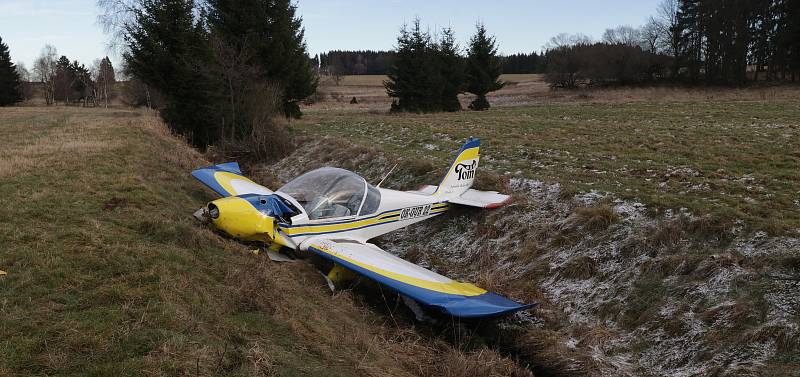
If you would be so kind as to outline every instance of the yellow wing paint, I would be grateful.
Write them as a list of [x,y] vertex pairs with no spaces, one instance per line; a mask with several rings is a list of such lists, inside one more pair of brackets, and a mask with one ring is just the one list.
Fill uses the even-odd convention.
[[238,194],[231,183],[233,179],[240,180],[251,183],[255,185],[259,185],[258,184],[247,178],[243,176],[236,174],[228,172],[222,171],[218,171],[214,173],[214,179],[229,193],[234,196]]
[[317,249],[343,260],[391,279],[396,280],[414,286],[442,293],[448,294],[468,296],[476,296],[486,293],[487,291],[472,284],[454,281],[446,283],[431,281],[412,277],[389,271],[351,259],[345,256],[318,244],[311,245]]

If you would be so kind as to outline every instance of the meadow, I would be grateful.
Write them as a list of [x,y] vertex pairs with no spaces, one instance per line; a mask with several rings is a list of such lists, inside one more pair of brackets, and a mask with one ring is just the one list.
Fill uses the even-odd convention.
[[[370,100],[352,104],[329,97],[306,108],[304,118],[292,124],[302,143],[294,156],[274,166],[298,171],[325,164],[352,168],[376,182],[397,162],[398,168],[387,181],[387,187],[406,189],[422,184],[435,184],[457,149],[470,136],[482,138],[481,165],[477,175],[477,188],[514,193],[511,206],[489,212],[464,211],[448,215],[443,224],[423,225],[382,237],[380,247],[448,275],[470,280],[515,299],[540,303],[529,318],[518,318],[512,348],[535,367],[559,375],[784,375],[798,366],[800,303],[792,287],[799,273],[800,214],[800,88],[789,86],[755,86],[744,88],[689,88],[675,87],[599,88],[570,91],[548,89],[539,75],[520,78],[488,97],[493,106],[489,111],[428,114],[392,114],[387,111],[390,99],[373,83]],[[321,93],[340,91],[341,85],[322,86]],[[471,99],[464,94],[462,106]]]
[[[111,109],[29,106],[5,108],[0,112],[0,135],[7,144],[0,152],[0,193],[7,204],[0,214],[0,269],[9,273],[0,277],[0,375],[330,375],[467,376],[474,374],[528,376],[531,368],[544,374],[593,375],[625,370],[634,374],[672,371],[670,352],[702,345],[704,351],[681,356],[683,372],[725,367],[704,358],[754,342],[775,346],[762,358],[776,374],[797,364],[796,316],[774,315],[792,309],[792,296],[768,275],[795,265],[791,250],[800,228],[800,90],[794,87],[728,89],[639,88],[550,91],[538,75],[504,76],[509,85],[489,98],[495,106],[488,111],[429,114],[390,114],[381,76],[344,78],[338,85],[324,80],[316,103],[304,107],[304,118],[290,123],[299,149],[284,160],[247,166],[249,176],[271,186],[306,168],[329,164],[353,169],[376,181],[396,162],[401,165],[386,185],[434,183],[466,137],[483,139],[479,188],[514,191],[516,204],[502,210],[480,214],[456,211],[436,225],[417,227],[380,240],[382,247],[433,269],[540,306],[527,317],[512,319],[509,342],[491,340],[508,334],[462,335],[457,325],[440,329],[415,323],[398,302],[375,302],[361,288],[330,294],[318,270],[308,263],[277,264],[195,222],[190,214],[215,196],[191,178],[189,171],[215,162],[170,133],[154,112],[117,107]],[[731,335],[720,336],[715,320],[730,321]],[[701,338],[694,331],[698,319],[707,324]],[[670,343],[648,337],[666,332]],[[640,360],[659,360],[665,364],[639,365]],[[675,315],[659,317],[669,307]]]
[[[800,225],[800,91],[796,88],[759,88],[740,90],[684,90],[673,88],[614,89],[570,92],[547,90],[536,75],[503,78],[513,83],[489,98],[501,105],[484,112],[463,111],[455,113],[394,115],[368,106],[344,105],[335,108],[322,104],[312,106],[295,126],[302,133],[341,137],[406,156],[424,156],[444,165],[465,138],[472,136],[483,139],[481,165],[508,178],[533,178],[548,182],[558,182],[570,192],[589,191],[611,192],[619,198],[647,203],[655,211],[687,211],[699,217],[708,215],[725,230],[737,225],[748,231],[763,230],[771,234],[797,234]],[[344,78],[342,85],[371,83],[375,89],[375,78]],[[338,86],[324,86],[322,92],[337,90]]]
[[132,375],[385,376],[466,376],[478,370],[485,374],[530,376],[512,361],[487,348],[460,349],[438,339],[419,336],[412,325],[400,323],[357,304],[349,291],[331,295],[322,276],[310,263],[274,264],[264,254],[254,255],[249,247],[221,236],[193,220],[191,213],[215,197],[189,175],[191,170],[211,163],[168,130],[152,111],[125,109],[92,109],[58,106],[3,108],[0,112],[0,136],[6,143],[0,154],[0,196],[5,204],[0,212],[0,269],[8,273],[0,277],[0,376],[77,375],[87,376]]

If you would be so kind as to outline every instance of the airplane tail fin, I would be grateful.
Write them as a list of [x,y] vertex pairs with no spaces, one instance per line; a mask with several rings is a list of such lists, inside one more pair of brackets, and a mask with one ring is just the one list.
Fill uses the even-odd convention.
[[448,198],[458,197],[470,189],[474,181],[479,159],[479,154],[480,140],[475,138],[469,138],[459,151],[454,161],[444,176],[441,182],[432,194]]

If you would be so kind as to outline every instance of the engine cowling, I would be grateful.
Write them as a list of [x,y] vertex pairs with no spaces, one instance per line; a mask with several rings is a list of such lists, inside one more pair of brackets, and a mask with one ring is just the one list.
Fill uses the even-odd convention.
[[247,200],[237,197],[227,197],[215,200],[209,203],[207,208],[209,216],[214,226],[233,237],[247,241],[260,241],[265,242],[275,240],[276,225],[274,218],[259,211],[250,204]]

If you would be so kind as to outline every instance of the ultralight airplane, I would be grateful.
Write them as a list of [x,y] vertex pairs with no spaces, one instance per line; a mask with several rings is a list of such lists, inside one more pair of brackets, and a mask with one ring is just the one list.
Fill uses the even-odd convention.
[[534,305],[521,304],[468,283],[455,281],[393,255],[368,242],[372,238],[442,214],[453,204],[485,208],[496,208],[508,203],[510,195],[471,189],[478,164],[480,140],[470,138],[463,147],[438,186],[424,186],[417,191],[399,191],[373,186],[355,172],[326,166],[303,174],[273,192],[243,176],[236,162],[221,164],[192,171],[193,176],[223,197],[213,201],[196,213],[196,217],[209,220],[218,229],[237,239],[266,243],[274,251],[284,247],[313,253],[335,264],[328,277],[335,280],[357,273],[391,288],[425,308],[437,310],[455,317],[470,318],[490,317],[526,309]]

